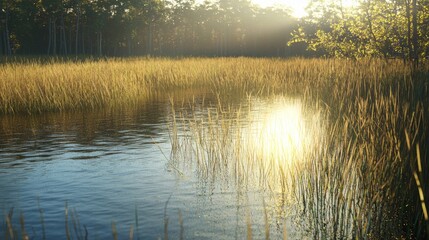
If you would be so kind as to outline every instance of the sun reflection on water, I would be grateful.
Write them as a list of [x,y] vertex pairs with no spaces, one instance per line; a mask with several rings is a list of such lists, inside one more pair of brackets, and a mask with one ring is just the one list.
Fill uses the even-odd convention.
[[[321,147],[324,131],[324,115],[317,106],[309,105],[300,98],[292,98],[285,96],[278,96],[267,98],[250,97],[237,105],[223,105],[207,107],[203,105],[191,108],[190,113],[185,110],[181,113],[175,115],[175,119],[183,119],[182,123],[173,122],[171,137],[173,144],[171,159],[168,166],[186,176],[195,175],[203,195],[214,196],[218,194],[237,192],[237,196],[256,197],[249,203],[244,203],[244,208],[254,212],[258,210],[271,214],[282,221],[294,215],[297,197],[300,193],[297,183],[302,177],[306,177],[305,168],[311,165]],[[254,203],[262,199],[263,204]]]
[[191,160],[197,163],[199,177],[205,181],[209,179],[229,183],[233,181],[241,186],[245,185],[264,189],[268,189],[283,193],[288,192],[287,188],[300,171],[318,145],[321,134],[320,114],[312,108],[304,104],[302,100],[280,96],[268,99],[251,98],[237,108],[215,109],[207,109],[206,114],[196,114],[184,124],[187,134],[177,139],[177,146],[182,146],[173,152],[175,161],[171,162],[178,166]]
[[254,118],[254,123],[252,127],[253,140],[251,145],[259,158],[270,161],[274,160],[279,163],[285,163],[298,160],[303,157],[306,149],[310,148],[315,134],[317,130],[314,126],[317,115],[306,116],[301,102],[296,100],[289,100],[282,98],[276,100],[268,106],[268,110],[263,113],[256,112]]
[[292,104],[294,105],[277,106],[271,110],[263,120],[259,127],[260,131],[257,139],[260,145],[258,149],[263,158],[272,158],[272,157],[285,159],[289,160],[300,153],[302,153],[304,142],[305,128],[301,110],[301,107],[297,104]]

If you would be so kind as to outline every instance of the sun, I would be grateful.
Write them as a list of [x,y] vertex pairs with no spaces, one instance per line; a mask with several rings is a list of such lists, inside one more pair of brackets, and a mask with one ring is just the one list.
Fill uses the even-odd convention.
[[252,0],[253,3],[263,8],[272,7],[278,7],[287,8],[291,9],[292,13],[293,16],[298,18],[305,17],[307,14],[306,9],[305,9],[309,3],[310,0]]

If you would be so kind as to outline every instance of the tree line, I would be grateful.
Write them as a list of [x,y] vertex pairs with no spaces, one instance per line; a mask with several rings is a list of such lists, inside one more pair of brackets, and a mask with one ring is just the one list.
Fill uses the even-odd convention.
[[353,6],[344,6],[343,0],[312,0],[307,9],[308,15],[300,19],[294,18],[289,9],[273,8],[259,8],[249,0],[219,0],[199,2],[192,0],[0,0],[0,55],[22,54],[39,55],[93,55],[122,56],[145,55],[170,56],[276,56],[280,57],[295,56],[335,56],[356,58],[369,56],[401,58],[416,61],[429,55],[429,0],[357,0]]
[[295,48],[285,45],[291,38],[290,34],[297,25],[297,21],[291,17],[288,11],[283,9],[259,9],[246,0],[232,0],[206,1],[198,4],[193,0],[174,0],[170,1],[152,0],[0,0],[1,8],[1,54],[37,54],[60,55],[78,54],[119,56],[130,55],[153,55],[180,56],[184,55],[203,56],[236,56],[240,55],[263,56],[286,56],[300,53]]
[[343,0],[313,0],[308,7],[309,14],[295,31],[293,40],[288,43],[305,42],[309,49],[316,51],[323,55],[357,58],[369,56],[388,58],[400,58],[413,61],[417,63],[419,59],[429,57],[429,0],[358,0],[354,6],[345,8]]

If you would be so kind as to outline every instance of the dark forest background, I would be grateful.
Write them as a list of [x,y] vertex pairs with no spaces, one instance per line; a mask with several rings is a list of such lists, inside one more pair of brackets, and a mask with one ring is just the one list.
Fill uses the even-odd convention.
[[367,57],[399,58],[417,61],[429,55],[429,0],[356,0],[354,7],[344,7],[342,0],[312,0],[307,8],[308,15],[300,19],[293,17],[290,10],[277,8],[259,8],[248,0],[220,0],[200,2],[192,0],[0,0],[0,55],[86,55],[109,56],[138,56],[143,55],[166,56],[272,56],[279,57],[302,56],[332,56],[356,58]]

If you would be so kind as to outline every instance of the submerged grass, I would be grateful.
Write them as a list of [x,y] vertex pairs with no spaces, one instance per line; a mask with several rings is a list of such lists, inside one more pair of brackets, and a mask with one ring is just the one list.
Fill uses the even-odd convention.
[[[31,233],[27,233],[24,222],[24,216],[21,212],[19,219],[19,226],[17,226],[13,218],[14,209],[13,208],[5,215],[4,224],[0,229],[0,233],[4,240],[16,240],[20,239],[24,240],[35,239],[46,239],[45,232],[45,227],[42,222],[42,230],[43,234],[41,237],[33,225]],[[89,234],[86,225],[82,225],[77,215],[76,209],[70,210],[66,204],[64,212],[65,220],[63,239],[69,239],[84,240],[93,239],[94,237]],[[131,225],[129,230],[128,235],[122,235],[120,238],[120,233],[118,230],[117,225],[113,220],[111,223],[111,239],[117,240],[118,239],[140,239],[139,234],[139,224],[137,218],[137,209],[135,223]],[[178,215],[178,220],[177,224],[179,225],[178,234],[176,231],[172,238],[175,239],[185,239],[185,227],[183,221],[182,211],[179,208]],[[158,239],[168,240],[170,235],[169,224],[169,217],[167,213],[167,208],[170,197],[165,204],[164,215],[164,227],[163,238],[159,235]],[[270,239],[270,229],[268,220],[267,209],[264,209],[265,223],[265,239]],[[252,224],[250,216],[248,214],[246,223],[247,231],[247,239],[253,239],[252,234]],[[286,231],[282,239],[286,239]],[[54,230],[58,232],[59,228]],[[69,230],[73,227],[73,231]]]
[[[13,215],[14,210],[13,207],[5,217],[5,225],[0,231],[4,234],[2,239],[7,240],[16,240],[20,239],[24,240],[35,239],[46,239],[45,231],[46,231],[43,218],[43,211],[39,208],[41,216],[42,236],[37,233],[36,232],[33,225],[33,232],[30,234],[26,232],[24,221],[24,215],[21,213],[19,220],[20,226],[19,230],[14,224]],[[89,235],[86,225],[81,224],[77,214],[77,210],[70,210],[68,207],[67,202],[64,211],[65,220],[64,218],[64,239],[69,239],[83,240],[92,239]],[[118,233],[115,222],[112,222],[111,227],[112,239],[117,240],[118,238]],[[134,239],[134,226],[132,225],[129,232],[129,240]],[[136,219],[136,224],[138,227],[138,222]],[[72,227],[73,231],[70,231]]]

